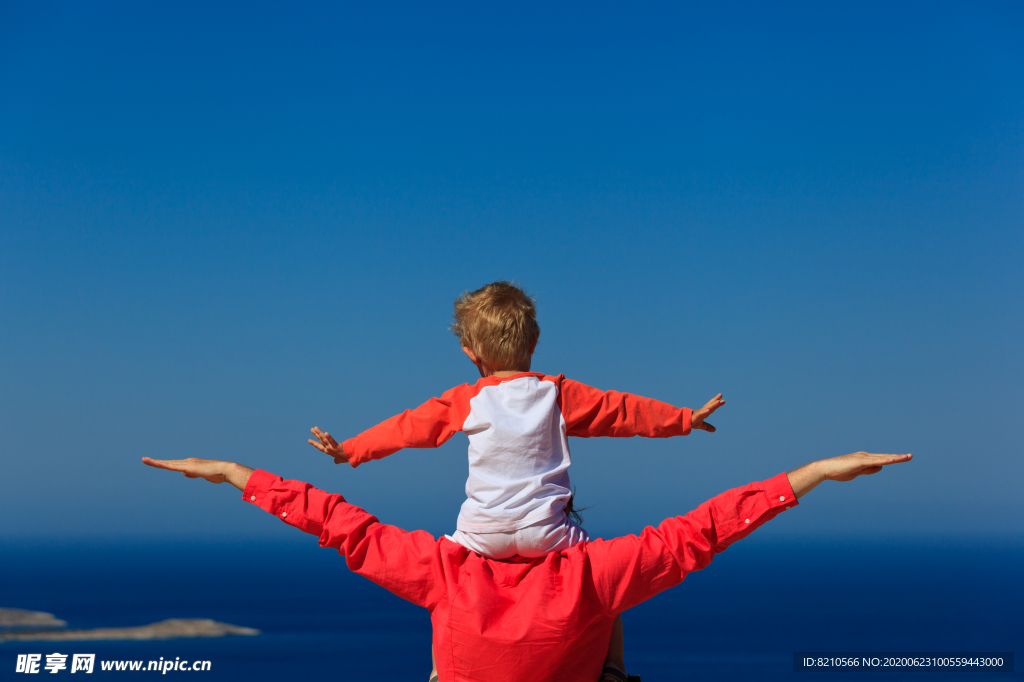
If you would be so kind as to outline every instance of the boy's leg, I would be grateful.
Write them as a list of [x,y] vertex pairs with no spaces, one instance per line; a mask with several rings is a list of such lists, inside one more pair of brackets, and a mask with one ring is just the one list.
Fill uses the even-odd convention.
[[[611,638],[604,665],[606,668],[612,667],[624,674],[626,670],[624,660],[624,640],[622,618],[620,614],[615,620]],[[618,682],[618,677],[612,674],[602,674],[601,682]]]
[[427,682],[436,682],[438,678],[437,674],[436,665],[434,654],[432,647],[431,646],[432,669],[429,677]]

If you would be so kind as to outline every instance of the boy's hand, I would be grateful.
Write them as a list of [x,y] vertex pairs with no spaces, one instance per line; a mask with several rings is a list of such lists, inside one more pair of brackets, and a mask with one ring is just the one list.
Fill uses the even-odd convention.
[[337,464],[348,462],[348,457],[344,452],[342,445],[337,442],[329,433],[321,431],[318,427],[313,427],[311,430],[318,440],[309,439],[308,442],[319,450],[334,457],[334,462]]
[[691,429],[697,429],[704,430],[708,432],[716,432],[715,427],[704,421],[711,414],[725,403],[721,393],[706,404],[703,408],[692,412],[691,421]]

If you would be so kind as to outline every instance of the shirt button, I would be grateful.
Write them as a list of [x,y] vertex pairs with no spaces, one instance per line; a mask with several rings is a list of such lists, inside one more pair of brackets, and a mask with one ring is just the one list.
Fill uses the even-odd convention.
[[748,518],[749,519],[745,519],[745,523],[750,523],[750,519]]
[[256,496],[254,494],[250,499],[251,501],[255,501],[256,500]]
[[288,516],[287,515],[287,512],[282,512],[281,516],[284,517]]
[[785,496],[780,496],[780,501],[785,501]]

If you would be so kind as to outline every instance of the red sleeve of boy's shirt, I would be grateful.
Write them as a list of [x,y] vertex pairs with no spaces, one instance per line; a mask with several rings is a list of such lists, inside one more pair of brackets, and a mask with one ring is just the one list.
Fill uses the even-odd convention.
[[642,436],[659,438],[686,435],[690,432],[692,411],[688,408],[678,408],[663,402],[631,394],[614,391],[603,391],[560,376],[554,379],[559,385],[562,416],[566,423],[567,435],[579,437],[595,437],[599,436],[622,437]]
[[703,569],[712,561],[713,557],[779,514],[798,504],[787,475],[783,473],[771,479],[728,490],[706,502],[684,516],[667,519],[656,528],[648,527],[638,536],[626,536],[607,541],[598,540],[587,545],[592,575],[593,598],[611,614],[618,614],[681,582],[689,572]]
[[334,548],[344,557],[350,570],[364,576],[400,597],[431,610],[446,593],[438,559],[437,541],[426,531],[409,532],[383,523],[364,510],[346,502],[343,496],[324,492],[306,483],[284,479],[263,470],[257,470],[250,477],[243,494],[243,499],[276,516],[287,524],[318,537],[320,546]]
[[354,467],[368,461],[385,457],[404,448],[434,448],[441,445],[462,429],[469,412],[469,402],[475,387],[465,384],[449,390],[439,398],[432,398],[415,409],[407,410],[343,442],[342,446],[350,465]]

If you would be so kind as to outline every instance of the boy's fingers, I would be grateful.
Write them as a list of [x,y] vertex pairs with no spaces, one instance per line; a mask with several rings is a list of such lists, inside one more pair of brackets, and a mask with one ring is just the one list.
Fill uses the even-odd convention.
[[308,439],[308,443],[312,445],[319,450],[326,453],[326,450],[322,444],[318,441],[312,439]]
[[716,430],[714,426],[706,422],[704,422],[698,427],[709,432],[715,432]]
[[704,407],[700,411],[700,413],[706,415],[710,414],[726,403],[722,398],[722,394],[719,394],[706,403]]
[[[327,432],[322,431],[318,427],[314,427],[310,430],[318,439],[322,445],[329,448],[338,447],[337,441]],[[316,444],[311,439],[309,442],[316,446]]]

